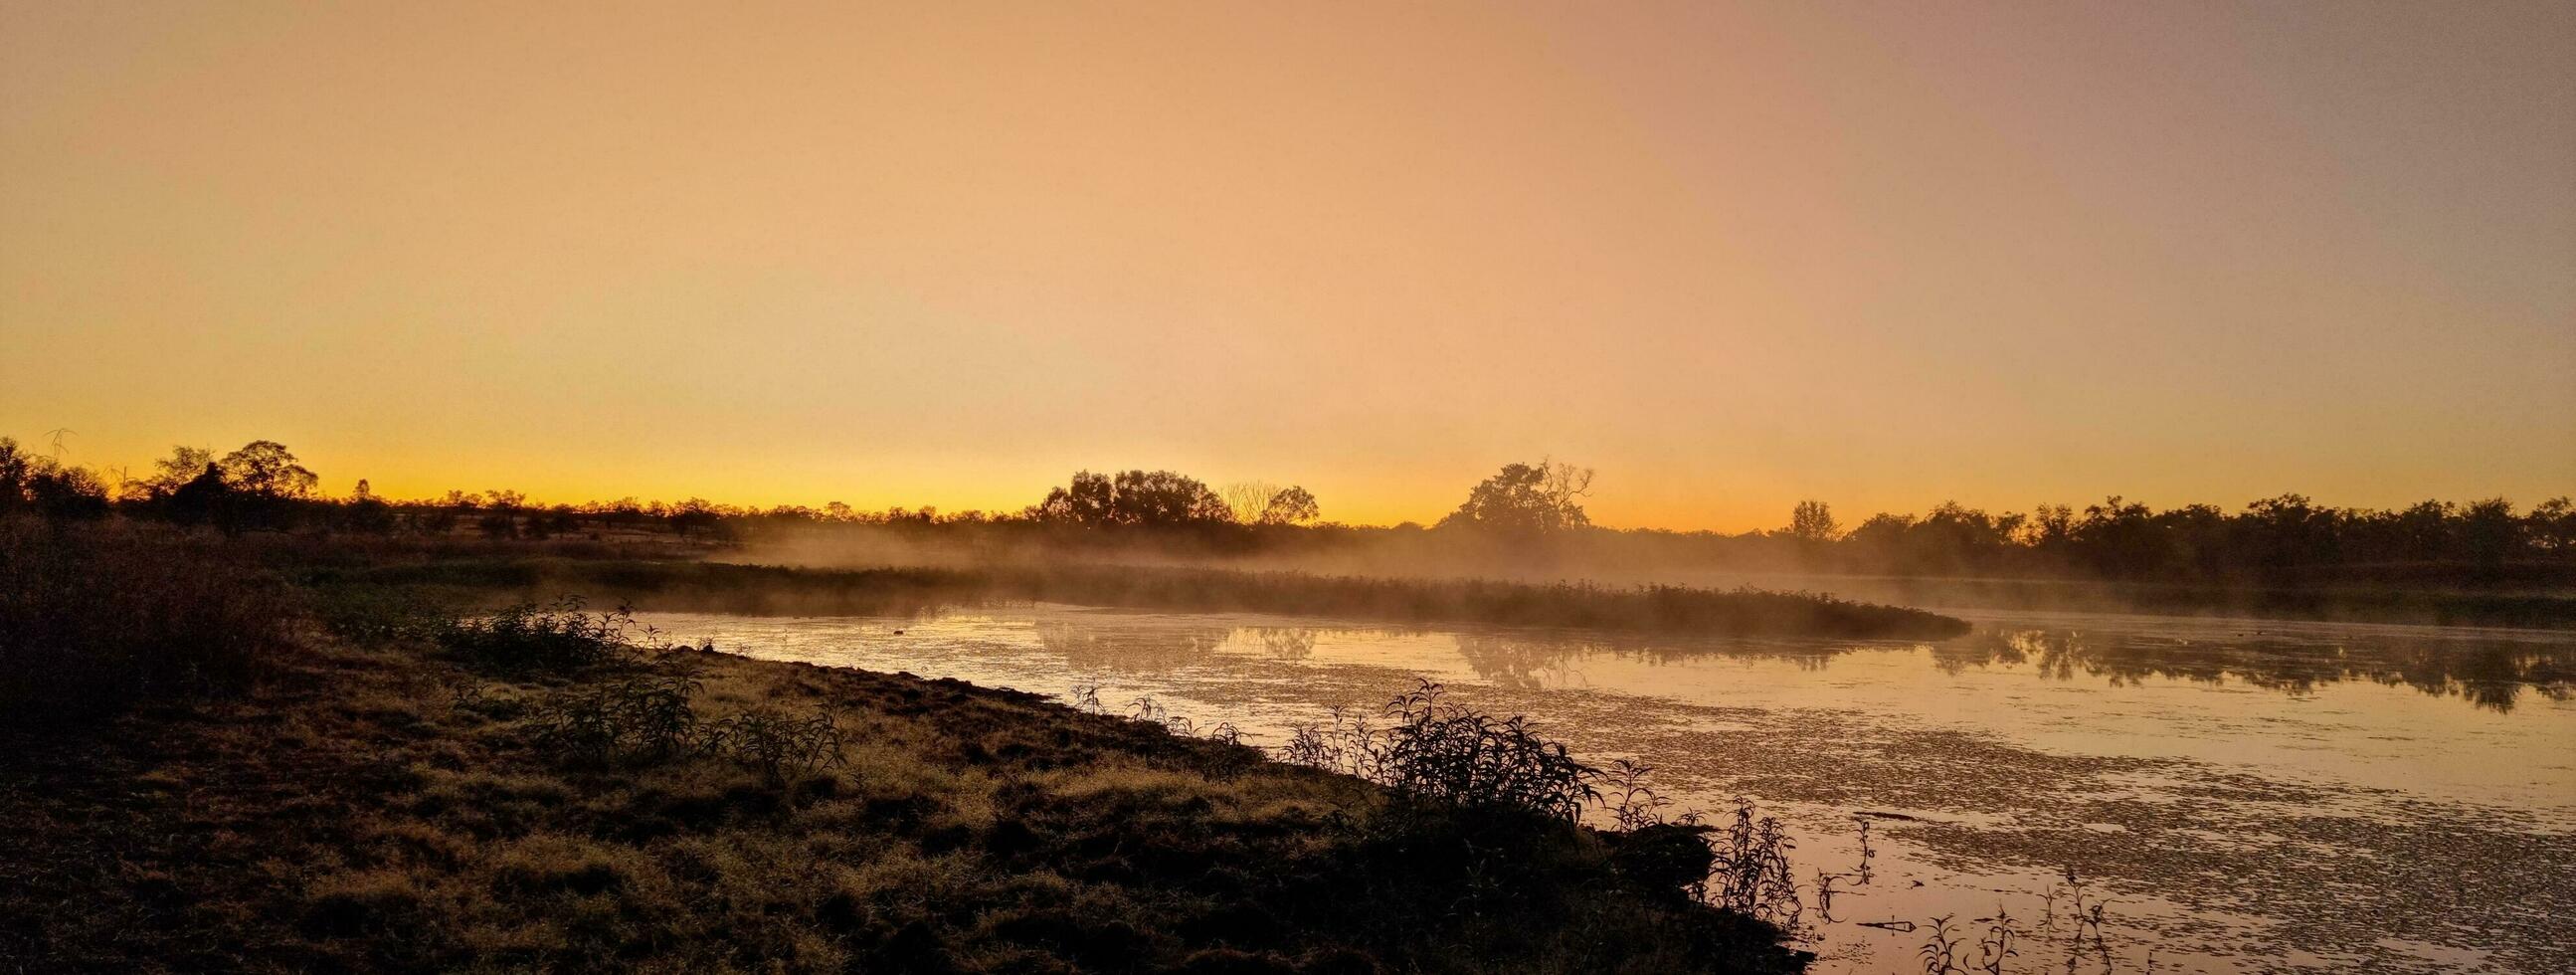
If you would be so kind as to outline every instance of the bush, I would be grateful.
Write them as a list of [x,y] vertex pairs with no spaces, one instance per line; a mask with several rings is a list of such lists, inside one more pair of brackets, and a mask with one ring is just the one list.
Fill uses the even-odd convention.
[[0,519],[0,722],[33,724],[103,716],[146,698],[237,692],[271,670],[292,645],[297,608],[280,582],[224,551],[177,537],[138,533],[122,526],[59,524]]
[[1466,809],[1512,808],[1570,821],[1578,820],[1585,808],[1603,800],[1594,783],[1604,780],[1603,772],[1573,759],[1562,744],[1539,737],[1522,716],[1501,720],[1466,707],[1443,702],[1443,686],[1426,680],[1394,699],[1384,709],[1392,723],[1380,729],[1336,711],[1332,727],[1298,726],[1279,755],[1282,761],[1344,773],[1388,787],[1407,797]]
[[1722,908],[1785,925],[1794,924],[1804,907],[1791,871],[1788,851],[1795,847],[1775,817],[1756,818],[1752,802],[1738,798],[1732,823],[1721,831],[1710,829],[1718,838],[1714,846],[1712,868],[1702,889],[1703,899]]
[[476,665],[512,673],[577,670],[609,663],[637,646],[632,636],[639,630],[628,607],[597,614],[586,612],[581,596],[565,596],[548,605],[518,604],[484,617],[448,620],[438,628],[434,636],[442,647]]
[[1467,707],[1442,703],[1442,686],[1426,680],[1390,703],[1387,710],[1394,721],[1376,740],[1381,753],[1377,761],[1384,783],[1405,794],[1467,808],[1496,807],[1519,808],[1571,821],[1579,819],[1583,809],[1601,798],[1592,784],[1601,773],[1573,759],[1562,744],[1538,737],[1520,715],[1501,721]]
[[[1399,821],[1443,823],[1460,813],[1506,811],[1577,823],[1595,806],[1616,828],[1604,831],[1613,868],[1636,886],[1660,896],[1687,895],[1688,899],[1769,922],[1794,926],[1805,907],[1791,873],[1789,836],[1776,818],[1756,816],[1752,802],[1738,798],[1732,822],[1723,827],[1703,825],[1697,812],[1666,819],[1670,804],[1645,782],[1651,768],[1622,760],[1603,770],[1574,760],[1562,744],[1542,738],[1520,717],[1499,720],[1461,705],[1444,703],[1442,686],[1425,680],[1384,707],[1390,723],[1380,728],[1336,710],[1330,726],[1297,726],[1278,756],[1281,761],[1343,773],[1390,788],[1424,816],[1399,817]],[[1496,817],[1480,817],[1489,827]]]
[[689,700],[702,688],[696,679],[676,674],[646,674],[575,686],[543,703],[529,725],[534,740],[543,749],[574,762],[597,765],[625,759],[661,759],[681,754],[695,748],[702,729]]

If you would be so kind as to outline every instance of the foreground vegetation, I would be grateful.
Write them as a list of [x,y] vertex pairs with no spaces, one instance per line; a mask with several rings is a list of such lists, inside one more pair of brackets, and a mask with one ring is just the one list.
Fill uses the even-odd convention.
[[[1769,923],[1715,905],[1728,867],[1694,827],[1663,819],[1527,728],[1413,695],[1375,738],[1304,756],[1315,766],[1366,754],[1367,778],[1278,761],[1243,744],[948,681],[765,662],[655,643],[619,616],[568,606],[455,616],[420,585],[355,584],[333,567],[289,564],[279,552],[125,526],[0,525],[0,670],[20,677],[0,691],[0,971],[341,970],[952,971],[956,972],[1795,971],[1803,962]],[[1597,832],[1570,821],[1590,808],[1627,829]]]

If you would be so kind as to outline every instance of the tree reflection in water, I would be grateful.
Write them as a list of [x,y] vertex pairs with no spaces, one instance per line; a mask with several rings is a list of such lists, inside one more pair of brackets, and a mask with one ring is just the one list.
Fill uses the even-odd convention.
[[1292,662],[1305,660],[1313,653],[1317,640],[1318,630],[1312,627],[1292,626],[1246,626],[1233,629],[1233,638],[1239,642],[1261,647],[1265,655],[1276,660]]
[[1063,657],[1076,669],[1135,674],[1159,673],[1202,662],[1232,634],[1232,628],[1219,626],[1105,626],[1093,621],[1040,620],[1036,627],[1042,646]]
[[2312,694],[2323,686],[2350,680],[2409,687],[2436,697],[2459,697],[2478,707],[2509,712],[2527,688],[2553,701],[2566,701],[2576,689],[2576,645],[2501,637],[2369,638],[2304,639],[2263,633],[2219,639],[2093,631],[2081,628],[1984,627],[1969,637],[1930,647],[1935,666],[1954,674],[1969,667],[2027,666],[2043,677],[2065,681],[2081,675],[2104,679],[2114,686],[2130,686],[2152,677],[2219,685],[2232,681],[2292,695]]
[[1564,684],[1576,677],[1568,668],[1573,663],[1593,656],[1617,656],[1664,664],[1719,655],[1740,659],[1764,659],[1790,662],[1803,670],[1821,670],[1830,658],[1854,645],[1813,642],[1735,640],[1692,643],[1589,637],[1566,633],[1459,633],[1453,634],[1461,654],[1480,678],[1501,686],[1528,689]]
[[2082,627],[1983,626],[1967,637],[1931,644],[1780,641],[1680,640],[1610,637],[1557,632],[1455,634],[1460,654],[1480,678],[1507,687],[1536,688],[1580,678],[1568,668],[1586,657],[1613,656],[1661,664],[1712,657],[1787,661],[1804,670],[1819,670],[1844,653],[1917,649],[1928,652],[1931,666],[1954,676],[1971,668],[2021,668],[2048,680],[2099,679],[2114,687],[2135,686],[2153,677],[2219,685],[2232,681],[2289,695],[2305,695],[2339,682],[2358,681],[2409,687],[2430,696],[2459,698],[2478,708],[2509,712],[2527,691],[2557,702],[2576,696],[2576,642],[2514,636],[2393,634],[2384,637],[2343,634],[2314,638],[2266,631],[2246,622],[2251,632],[2229,634],[2221,627],[2186,628],[2186,633],[2140,633]]

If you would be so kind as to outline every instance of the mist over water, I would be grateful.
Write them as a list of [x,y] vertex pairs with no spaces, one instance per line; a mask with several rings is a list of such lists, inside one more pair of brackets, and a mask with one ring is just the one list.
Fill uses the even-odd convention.
[[[1937,643],[1673,638],[1474,626],[1392,627],[1304,617],[1137,612],[1038,604],[874,618],[653,614],[664,631],[757,656],[920,673],[1054,694],[1093,684],[1105,708],[1125,714],[1144,700],[1203,727],[1229,721],[1266,746],[1342,707],[1370,710],[1423,676],[1486,711],[1527,715],[1590,762],[1631,757],[1654,765],[1660,789],[1689,806],[1717,813],[1743,795],[1794,826],[1801,884],[1862,862],[1859,822],[1870,822],[1869,883],[1838,882],[1827,913],[1810,888],[1804,926],[1828,973],[1910,969],[1930,918],[1951,914],[1960,928],[2001,908],[2028,924],[2049,916],[2059,940],[2022,946],[2021,968],[2142,971],[2152,948],[2155,971],[2563,971],[2576,955],[2576,791],[2576,634],[2020,611],[1969,612],[1971,634]],[[2100,940],[2071,948],[2072,898],[2105,906]]]

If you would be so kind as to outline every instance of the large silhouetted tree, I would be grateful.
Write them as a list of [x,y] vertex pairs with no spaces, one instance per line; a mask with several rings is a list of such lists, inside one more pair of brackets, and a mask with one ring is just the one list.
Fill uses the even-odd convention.
[[302,466],[294,454],[280,443],[260,439],[252,442],[222,458],[219,463],[225,480],[230,487],[248,494],[270,499],[298,499],[310,494],[318,483],[318,477],[310,470]]
[[1126,470],[1113,476],[1084,471],[1075,473],[1069,486],[1053,489],[1031,513],[1041,520],[1084,526],[1135,526],[1162,527],[1223,524],[1233,518],[1233,511],[1226,501],[1201,481],[1169,471]]
[[1235,522],[1246,525],[1294,525],[1313,521],[1320,517],[1320,509],[1315,497],[1300,486],[1281,488],[1264,481],[1230,483],[1219,492]]
[[1258,523],[1266,525],[1291,525],[1311,522],[1320,518],[1320,505],[1312,494],[1300,486],[1293,485],[1273,494],[1262,510]]
[[1827,503],[1815,500],[1803,500],[1794,505],[1789,531],[1791,537],[1807,542],[1828,542],[1838,537],[1840,529]]
[[1511,463],[1475,486],[1459,508],[1440,522],[1441,527],[1461,527],[1515,534],[1546,534],[1590,525],[1589,518],[1577,499],[1589,493],[1593,472],[1589,469],[1543,459],[1537,464]]
[[218,464],[208,462],[198,474],[172,489],[164,500],[167,513],[174,522],[190,525],[213,523],[228,530],[235,526],[233,494]]
[[208,466],[216,463],[216,455],[208,449],[183,446],[173,446],[171,455],[154,462],[154,475],[135,484],[146,497],[161,498],[167,497],[202,474]]

